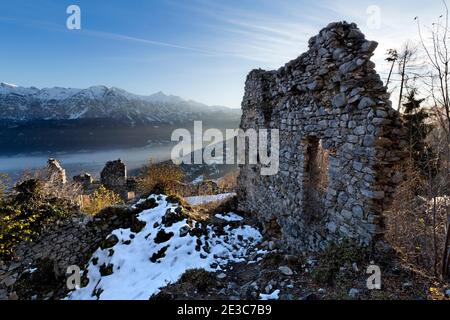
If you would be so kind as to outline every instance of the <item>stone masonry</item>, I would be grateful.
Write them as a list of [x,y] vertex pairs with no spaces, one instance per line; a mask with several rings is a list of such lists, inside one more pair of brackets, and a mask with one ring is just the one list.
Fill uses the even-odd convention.
[[387,89],[374,69],[376,65],[369,60],[377,46],[376,42],[367,40],[355,24],[341,22],[330,24],[317,35],[309,40],[309,50],[277,71],[253,70],[247,78],[242,106],[241,128],[245,130],[250,128],[280,129],[280,168],[278,174],[271,176],[260,176],[260,165],[242,165],[238,183],[239,210],[256,213],[266,228],[280,228],[283,242],[294,251],[310,250],[315,251],[322,249],[329,243],[349,239],[368,245],[379,239],[383,232],[383,212],[389,204],[396,185],[401,178],[395,167],[405,156],[405,133],[399,114],[391,106]]
[[92,184],[93,184],[94,180],[91,174],[87,173],[83,173],[73,177],[73,180],[74,182],[79,184],[85,189],[89,188]]
[[61,165],[56,159],[50,158],[47,163],[47,173],[48,175],[47,179],[51,182],[55,184],[66,184],[67,182],[66,172]]
[[127,179],[127,171],[126,166],[120,159],[113,161],[108,161],[103,169],[101,173],[101,183],[106,187],[111,190],[115,191],[120,192],[126,187]]
[[75,215],[68,219],[58,221],[50,228],[42,233],[38,238],[31,242],[22,242],[15,250],[13,261],[6,262],[0,261],[0,300],[13,299],[17,294],[19,299],[30,299],[20,292],[22,279],[30,275],[31,270],[39,269],[40,262],[45,259],[52,261],[54,277],[58,279],[57,291],[46,284],[42,284],[40,299],[48,298],[57,299],[63,298],[67,293],[65,272],[69,266],[76,265],[83,269],[95,250],[107,240],[107,236],[114,230],[120,228],[140,228],[141,224],[135,216],[143,210],[154,207],[153,203],[144,203],[135,208],[127,206],[116,206],[106,208],[93,217],[80,213]]

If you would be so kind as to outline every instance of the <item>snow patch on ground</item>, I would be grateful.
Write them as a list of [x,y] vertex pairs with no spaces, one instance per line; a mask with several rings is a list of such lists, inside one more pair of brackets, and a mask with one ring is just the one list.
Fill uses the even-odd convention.
[[237,195],[234,193],[222,193],[224,194],[210,195],[199,196],[187,197],[185,198],[186,202],[191,205],[197,205],[204,204],[217,201],[221,201],[234,196]]
[[[159,292],[160,288],[170,283],[176,282],[186,270],[194,268],[202,268],[208,271],[222,271],[230,262],[244,262],[249,254],[257,250],[254,246],[260,241],[262,237],[259,231],[251,226],[245,225],[233,229],[229,226],[225,226],[222,233],[216,233],[210,225],[206,226],[206,233],[202,235],[192,235],[186,232],[189,228],[186,218],[167,227],[162,224],[163,217],[170,213],[174,213],[179,204],[168,203],[165,196],[153,196],[157,201],[158,206],[152,209],[145,210],[136,217],[147,224],[139,233],[134,233],[127,229],[117,229],[111,233],[119,239],[118,243],[111,248],[103,249],[99,248],[93,255],[87,266],[87,277],[89,281],[87,286],[70,293],[66,299],[73,300],[112,300],[116,299],[127,300],[147,300],[152,295]],[[163,233],[171,235],[170,239],[160,243],[155,242],[158,233]],[[103,276],[99,271],[112,266],[112,274]]]
[[223,220],[230,222],[237,221],[242,221],[243,219],[244,218],[232,212],[228,212],[230,213],[222,214],[216,214],[215,217],[216,217]]
[[199,184],[204,181],[204,177],[205,176],[201,175],[199,176],[192,181],[191,183],[197,185],[195,184]]
[[260,300],[278,300],[279,298],[279,296],[280,290],[278,289],[273,292],[274,293],[268,294],[260,294]]

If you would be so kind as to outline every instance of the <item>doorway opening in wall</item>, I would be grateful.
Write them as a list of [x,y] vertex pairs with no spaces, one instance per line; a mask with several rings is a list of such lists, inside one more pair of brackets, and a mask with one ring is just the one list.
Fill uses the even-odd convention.
[[324,209],[325,211],[324,203],[328,181],[328,173],[329,151],[323,148],[322,140],[315,137],[311,137],[306,140],[305,169],[304,181],[305,203],[305,211],[309,221],[313,221],[320,220],[325,214]]

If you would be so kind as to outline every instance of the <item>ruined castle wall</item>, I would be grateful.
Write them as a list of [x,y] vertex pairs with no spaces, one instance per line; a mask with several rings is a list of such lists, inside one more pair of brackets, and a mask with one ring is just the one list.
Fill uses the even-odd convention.
[[[241,129],[280,129],[280,171],[274,176],[260,176],[260,165],[242,165],[238,183],[239,209],[257,214],[263,224],[269,225],[276,221],[280,228],[283,241],[293,250],[317,250],[323,248],[327,243],[350,238],[367,245],[383,234],[383,220],[382,213],[391,200],[398,177],[395,167],[404,156],[404,131],[398,113],[392,109],[387,91],[375,70],[375,64],[369,60],[378,43],[367,41],[356,25],[345,23],[332,23],[309,41],[309,50],[277,71],[254,70],[247,77],[242,108]],[[320,157],[322,164],[313,163]]]
[[13,261],[4,262],[0,261],[0,300],[11,299],[11,296],[18,294],[21,299],[30,298],[20,296],[20,283],[22,278],[37,268],[41,261],[48,260],[53,263],[54,277],[58,277],[58,288],[60,292],[51,292],[48,298],[62,298],[67,291],[65,284],[65,272],[70,265],[77,265],[82,269],[99,246],[112,231],[118,228],[130,228],[135,220],[135,216],[139,211],[124,206],[106,208],[94,217],[87,216],[81,213],[68,219],[56,223],[32,242],[23,242],[15,249]]
[[127,171],[126,166],[120,159],[113,161],[108,161],[105,166],[101,172],[101,183],[106,187],[111,190],[116,191],[122,191],[126,185],[127,179]]

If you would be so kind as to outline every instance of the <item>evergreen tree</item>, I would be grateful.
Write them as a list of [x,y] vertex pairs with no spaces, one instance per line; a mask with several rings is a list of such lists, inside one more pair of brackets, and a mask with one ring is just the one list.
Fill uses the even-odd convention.
[[427,123],[427,119],[429,118],[429,114],[421,105],[425,99],[419,99],[416,97],[417,93],[417,89],[411,89],[406,97],[406,101],[403,105],[405,109],[403,117],[408,131],[410,145],[409,147],[411,160],[424,176],[433,177],[437,174],[437,156],[433,149],[427,144],[426,139],[428,135],[433,128],[431,124]]

